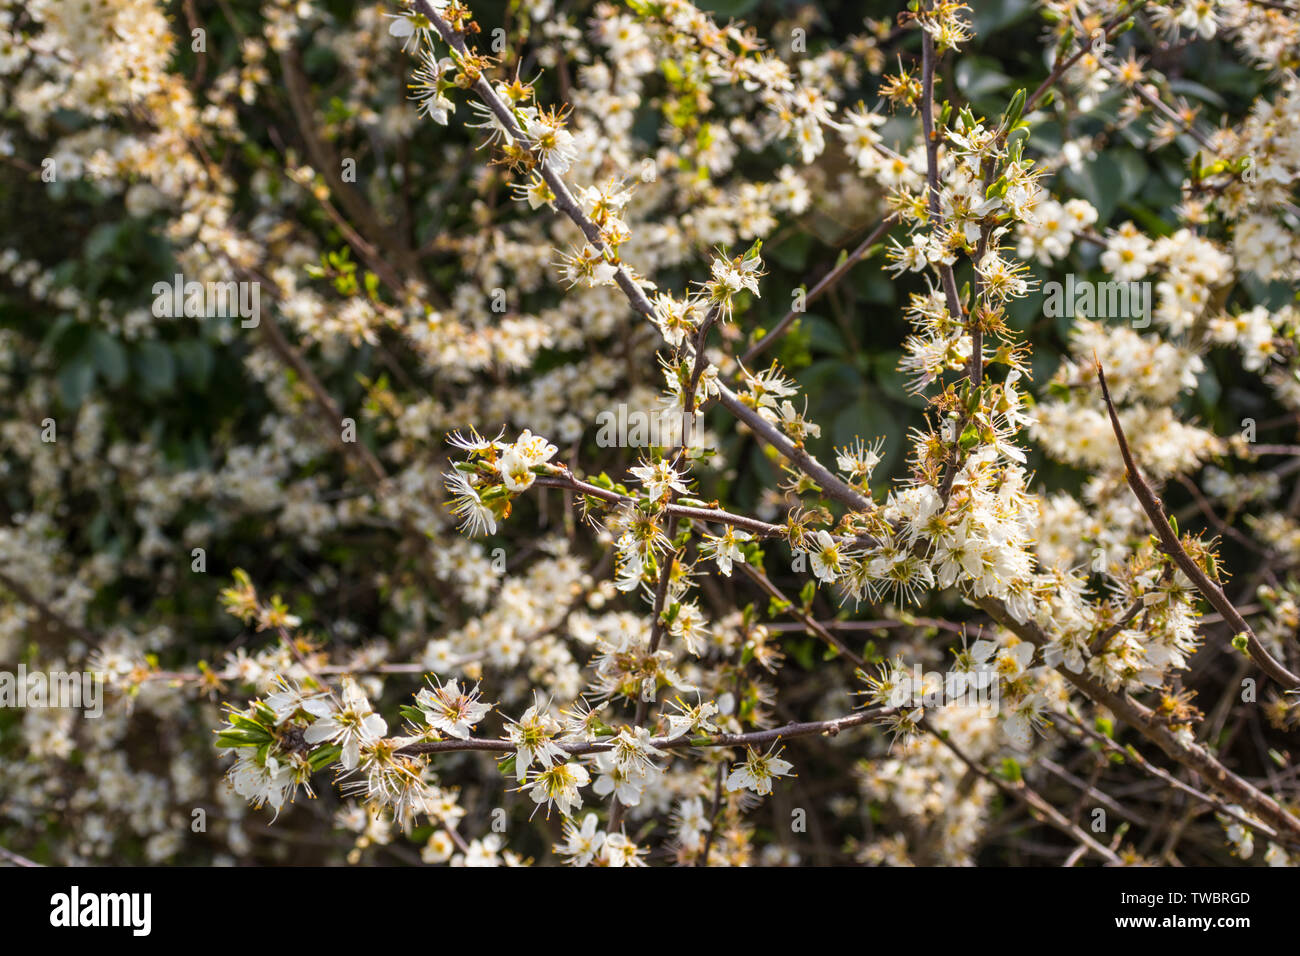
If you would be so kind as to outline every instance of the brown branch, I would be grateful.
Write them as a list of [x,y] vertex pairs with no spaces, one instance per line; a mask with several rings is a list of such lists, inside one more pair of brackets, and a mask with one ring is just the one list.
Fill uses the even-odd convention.
[[[1108,736],[1088,727],[1083,723],[1064,713],[1054,712],[1053,717],[1071,725],[1081,734],[1100,744],[1112,753],[1131,760],[1145,772],[1198,801],[1270,838],[1294,846],[1300,846],[1295,837],[1278,833],[1275,829],[1260,821],[1252,819],[1220,800],[1178,779],[1163,769],[1151,763],[1133,746],[1122,746]],[[1067,740],[1072,739],[1057,727],[1057,732]]]
[[1132,604],[1119,619],[1099,633],[1089,645],[1090,652],[1095,655],[1105,649],[1109,642],[1132,621],[1133,621],[1145,606],[1140,598]]
[[763,572],[747,563],[740,565],[742,571],[756,583],[770,596],[789,605],[790,612],[800,619],[806,629],[811,631],[856,667],[862,669],[866,668],[866,661],[797,604],[789,599]]
[[382,482],[387,476],[384,466],[362,441],[344,442],[341,437],[342,413],[302,355],[287,339],[272,316],[264,316],[259,326],[267,343],[280,359],[293,370],[308,389],[326,420],[333,423],[334,427],[330,432],[332,439],[347,453],[356,457],[369,472],[375,482]]
[[[928,206],[933,226],[937,228],[941,218],[938,160],[939,140],[935,129],[933,91],[936,66],[936,58],[933,39],[928,31],[922,30],[922,84],[921,111],[922,125],[927,164]],[[961,321],[963,314],[957,290],[955,275],[951,265],[940,265],[939,271],[949,313],[954,321]]]
[[971,771],[992,784],[1005,794],[1021,802],[1045,822],[1074,839],[1110,863],[1119,865],[1120,859],[1113,851],[1096,841],[1085,831],[1069,820],[1032,788],[1022,780],[1015,783],[1001,779],[973,761],[954,743],[949,734],[938,731],[927,720],[922,720],[921,725],[947,748]]
[[[1056,669],[1083,694],[1112,713],[1159,747],[1172,759],[1201,776],[1211,786],[1249,809],[1256,816],[1269,822],[1279,831],[1300,839],[1300,819],[1282,807],[1272,798],[1228,769],[1199,745],[1185,743],[1170,726],[1158,719],[1152,710],[1122,692],[1113,692],[1085,673],[1075,673],[1066,668]],[[1050,643],[1050,638],[1036,623],[1016,621],[998,601],[985,597],[977,602],[994,620],[1023,639],[1042,649]]]
[[[846,258],[820,279],[804,297],[805,308],[841,280],[853,266],[864,257],[896,220],[896,214],[891,214],[883,219],[859,245]],[[772,330],[748,348],[739,360],[741,365],[746,365],[776,342],[805,310],[796,310],[791,308]]]
[[802,447],[796,445],[775,426],[747,404],[724,384],[719,383],[720,395],[720,404],[749,427],[753,432],[812,478],[826,495],[840,501],[856,511],[866,511],[875,508],[872,500],[835,475]]
[[[884,630],[907,628],[922,628],[931,627],[957,634],[965,632],[963,626],[942,619],[926,617],[911,617],[905,620],[888,619],[870,620],[823,620],[816,622],[819,626],[831,631]],[[790,623],[770,623],[765,625],[769,630],[778,632],[806,628],[806,625]]]
[[[789,605],[794,615],[800,618],[803,628],[809,630],[858,667],[865,667],[865,661],[838,638],[825,626],[806,613],[793,602],[762,572],[745,562],[739,565],[741,571],[769,595]],[[665,514],[683,517],[693,521],[712,521],[750,530],[762,537],[786,537],[786,528],[716,509],[670,504],[664,507]],[[632,504],[636,500],[629,496],[588,484],[568,474],[557,476],[539,476],[534,482],[539,485],[564,488],[619,504]],[[859,539],[845,539],[857,543]]]
[[28,868],[44,868],[44,865],[31,860],[19,854],[4,847],[0,846],[0,860],[4,860],[17,867]]
[[[690,380],[683,398],[683,414],[692,416],[692,422],[696,414],[695,405],[695,396],[699,381],[708,362],[703,353],[708,334],[720,316],[720,306],[714,305],[707,313],[699,329],[694,346],[695,356]],[[686,443],[686,434],[681,437]]]
[[[553,205],[578,226],[592,247],[606,255],[608,260],[615,268],[615,282],[638,312],[653,319],[657,313],[644,291],[629,271],[606,246],[599,227],[584,214],[574,199],[566,183],[544,161],[538,163],[538,171],[554,195]],[[502,100],[486,77],[480,74],[472,85],[472,89],[489,108],[503,128],[515,142],[536,155],[536,146],[520,128],[510,107]],[[461,34],[455,31],[433,8],[426,0],[414,0],[414,8],[428,18],[443,41],[463,59],[473,56]]]
[[[413,251],[397,239],[358,190],[349,187],[342,179],[341,163],[330,146],[319,136],[314,124],[308,83],[296,50],[290,49],[280,56],[285,88],[296,125],[304,143],[313,168],[326,178],[332,195],[336,195],[350,220],[357,223],[357,232],[370,237],[397,261],[406,272],[415,273],[418,267],[418,260]],[[401,280],[386,263],[382,266],[386,283],[401,288]]]
[[696,866],[708,866],[708,858],[718,825],[723,795],[723,786],[727,771],[726,763],[721,763],[718,768],[715,782],[709,829],[705,839],[701,854],[696,862]]
[[[650,740],[651,745],[660,749],[683,749],[697,747],[721,747],[764,746],[783,740],[816,735],[834,737],[843,730],[867,724],[888,716],[894,712],[894,708],[872,708],[830,720],[790,723],[771,729],[738,734],[722,734],[694,737],[685,734],[674,737],[655,737]],[[415,743],[401,748],[398,753],[404,755],[434,754],[467,751],[512,754],[516,752],[516,744],[508,740],[475,738],[453,739]],[[570,756],[580,756],[609,751],[615,746],[610,742],[594,741],[570,742],[560,741],[555,744]]]
[[98,639],[88,630],[67,620],[56,612],[44,601],[39,598],[24,585],[4,572],[0,572],[0,587],[11,592],[20,602],[33,608],[39,616],[56,630],[62,632],[65,636],[77,639],[92,647],[96,645]]
[[1260,668],[1277,682],[1288,689],[1300,689],[1300,679],[1274,658],[1261,643],[1251,628],[1223,591],[1188,554],[1169,523],[1160,500],[1142,475],[1130,449],[1109,391],[1101,364],[1097,362],[1099,383],[1126,470],[1126,478],[1153,527],[1162,549],[1178,566],[1210,603],[1239,634],[1245,634],[1247,652]]
[[[663,513],[670,516],[717,523],[736,527],[763,538],[779,537],[784,538],[787,532],[785,527],[726,511],[720,508],[699,507],[670,503],[663,508]],[[534,483],[539,486],[561,488],[619,505],[635,505],[636,498],[615,491],[598,487],[575,477],[566,470],[564,474],[550,476],[537,476]]]
[[[651,632],[647,648],[647,657],[652,658],[657,653],[664,634],[664,626],[663,615],[667,598],[671,585],[673,567],[677,560],[679,552],[675,549],[664,556],[653,599],[652,610]],[[633,721],[633,728],[642,728],[648,716],[650,704],[656,695],[647,693],[643,686],[637,705]],[[611,799],[608,822],[608,829],[613,830],[618,828],[621,820],[623,805],[616,795]]]

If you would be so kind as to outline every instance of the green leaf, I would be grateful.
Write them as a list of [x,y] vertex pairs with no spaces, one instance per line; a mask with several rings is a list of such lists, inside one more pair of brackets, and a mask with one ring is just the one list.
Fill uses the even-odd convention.
[[398,708],[401,716],[415,726],[420,727],[426,726],[427,722],[423,712],[417,707],[410,705],[403,705]]
[[976,35],[982,38],[1013,24],[1017,21],[1025,18],[1032,13],[1035,5],[1031,0],[981,0],[970,4],[970,14]]
[[791,643],[787,647],[790,656],[806,671],[811,671],[815,669],[816,663],[813,640],[809,639]]
[[786,600],[774,597],[769,597],[768,614],[769,618],[775,618],[781,615],[791,606],[791,602]]
[[228,718],[229,723],[238,730],[227,731],[233,734],[241,731],[256,735],[263,741],[270,740],[271,736],[269,730],[260,723],[242,714],[236,713],[231,713]]
[[1066,185],[1095,206],[1099,215],[1098,223],[1099,227],[1109,222],[1118,207],[1127,200],[1139,194],[1149,177],[1149,168],[1141,155],[1131,149],[1111,149],[1084,163],[1079,171],[1067,169],[1064,174]]
[[88,358],[80,354],[62,366],[58,374],[59,390],[61,400],[65,406],[71,409],[79,408],[93,387],[95,375],[95,369]]
[[127,352],[118,340],[102,330],[97,330],[92,334],[90,346],[93,352],[95,366],[103,380],[114,389],[122,385],[126,379],[129,370]]
[[60,343],[62,338],[72,330],[83,328],[73,315],[68,313],[63,313],[57,317],[42,340],[40,347],[44,350],[54,350]]
[[175,364],[171,350],[163,343],[156,341],[145,341],[137,344],[133,365],[146,391],[158,395],[168,392],[173,388],[175,380]]
[[715,19],[719,19],[724,21],[728,18],[738,18],[747,14],[758,5],[758,0],[708,0],[700,5],[700,9],[707,11],[715,15]]
[[958,90],[970,100],[976,102],[990,97],[1006,88],[1011,83],[1010,78],[1001,72],[997,61],[987,57],[973,56],[963,56],[956,61],[955,70],[955,79]]
[[1213,90],[1199,83],[1187,79],[1173,78],[1169,82],[1169,87],[1174,93],[1183,94],[1199,99],[1212,105],[1219,109],[1225,109],[1227,104],[1224,98]]
[[176,343],[173,347],[173,351],[180,368],[181,375],[198,391],[205,391],[210,380],[215,364],[215,358],[211,346],[200,338]]
[[959,446],[964,451],[968,451],[978,443],[980,439],[978,428],[973,424],[968,424],[963,431],[959,440]]
[[83,248],[86,258],[91,261],[107,259],[118,245],[119,238],[125,223],[104,223],[94,228],[87,238]]
[[811,247],[812,239],[808,232],[800,231],[776,244],[769,247],[767,251],[768,258],[773,262],[786,269],[793,271],[801,270],[805,267]]
[[1022,87],[1016,91],[1011,100],[1004,115],[1003,124],[1010,131],[1020,120],[1027,97],[1026,89]]
[[336,744],[328,744],[314,751],[309,755],[308,760],[313,770],[319,770],[336,760],[341,752],[342,748]]

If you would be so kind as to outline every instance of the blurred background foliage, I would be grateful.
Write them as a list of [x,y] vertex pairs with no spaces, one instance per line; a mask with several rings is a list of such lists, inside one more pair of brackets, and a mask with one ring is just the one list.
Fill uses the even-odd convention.
[[[93,396],[108,403],[108,441],[151,442],[177,469],[211,466],[211,450],[219,436],[256,436],[272,405],[242,367],[250,342],[219,321],[180,321],[151,326],[144,337],[128,339],[33,302],[0,281],[0,330],[39,344],[38,362],[10,368],[8,388],[17,392],[34,377],[52,377],[52,416],[71,416]],[[309,555],[266,523],[250,517],[225,530],[205,575],[183,575],[168,583],[129,579],[96,597],[100,624],[131,614],[173,621],[187,639],[172,650],[177,665],[220,653],[246,638],[216,599],[234,567],[244,567],[266,592],[279,591],[308,624],[339,616],[359,623],[361,635],[388,635],[395,627],[382,593],[370,587],[378,557],[394,557],[383,531],[332,535]],[[796,375],[823,434],[808,445],[824,461],[855,436],[884,438],[887,458],[877,474],[903,474],[906,432],[920,422],[925,400],[907,393],[896,365],[907,326],[900,313],[909,293],[924,288],[917,276],[889,277],[879,254],[857,265],[808,311],[770,354]],[[0,213],[6,244],[46,265],[54,279],[123,311],[150,306],[153,284],[179,271],[163,234],[165,213],[133,216],[120,198],[106,198],[78,179],[42,185],[11,165],[0,166]],[[1186,161],[1196,145],[1184,137],[1152,154],[1136,130],[1112,136],[1101,151],[1044,182],[1062,199],[1081,196],[1099,209],[1098,233],[1130,219],[1154,235],[1173,232]],[[940,93],[969,101],[977,113],[996,118],[1017,88],[1034,89],[1045,74],[1045,26],[1031,0],[974,0],[975,40],[942,63]],[[737,351],[784,315],[798,286],[811,287],[870,231],[885,207],[873,217],[847,223],[816,214],[784,222],[764,245],[763,295],[738,309],[737,323],[746,340],[728,343]],[[408,156],[433,182],[411,227],[418,243],[474,231],[473,203],[484,198],[479,168],[438,166],[447,142],[473,143],[477,134],[455,120],[447,127],[421,122],[410,139]],[[1240,116],[1268,79],[1220,53],[1221,39],[1187,44],[1151,60],[1212,123],[1221,115]],[[812,52],[862,29],[863,17],[893,19],[897,2],[825,0],[812,4],[751,0],[714,0],[703,5],[721,17],[744,17],[764,38],[805,23]],[[1271,417],[1257,378],[1243,373],[1234,352],[1211,355],[1198,388],[1180,411],[1229,435],[1245,416]],[[249,142],[216,157],[248,194],[256,171],[283,169],[282,136],[288,116],[284,93],[275,82],[240,116]],[[129,555],[139,542],[128,504],[107,492],[95,499],[72,499],[60,527],[71,553]],[[724,428],[726,413],[714,411],[725,459],[739,466],[706,479],[705,495],[751,513],[780,474],[755,442]],[[1065,351],[1071,317],[1047,318],[1039,295],[1030,295],[1012,308],[1012,323],[1032,342],[1035,388],[1043,387]],[[358,408],[366,402],[366,385],[390,372],[379,347],[365,345],[315,366],[341,407]],[[1088,116],[1073,115],[1068,99],[1057,98],[1030,142],[1039,155],[1055,157],[1064,141],[1100,131],[1117,113],[1123,96],[1113,92]],[[352,120],[342,99],[328,97],[339,66],[331,49],[314,45],[302,53],[327,125]],[[210,32],[208,76],[238,64],[238,40],[217,4],[199,3]],[[1095,249],[1081,243],[1051,273],[1034,264],[1035,278],[1102,277]],[[630,465],[626,452],[596,448],[594,410],[580,459],[591,473]],[[1038,487],[1077,489],[1084,477],[1033,454]],[[23,481],[0,484],[0,521],[32,509]],[[1232,304],[1286,301],[1290,290],[1244,283],[1232,292]],[[448,294],[459,281],[459,266],[450,259],[431,261],[426,278],[431,288]],[[317,206],[302,213],[329,249],[345,247],[345,239]],[[498,183],[486,198],[498,220],[529,216]],[[689,271],[657,276],[661,286],[679,291],[706,276],[708,261],[701,255]],[[260,17],[257,0],[232,0],[219,4],[251,33]],[[7,116],[16,155],[38,164],[44,149]],[[918,55],[919,39],[910,33],[889,44],[887,70]],[[785,648],[802,667],[813,667],[821,646],[792,634]],[[504,21],[505,2],[484,0],[473,5],[485,32]],[[915,120],[898,115],[884,129],[886,141],[907,139]],[[541,504],[521,501],[514,534],[526,534]],[[352,145],[362,170],[375,166],[373,145],[360,136]],[[660,380],[652,355],[645,353],[633,375],[653,385]],[[771,171],[794,157],[767,154],[742,160]],[[325,0],[320,4],[344,21],[353,14],[352,0]],[[637,122],[650,140],[660,120],[648,102]],[[87,118],[61,113],[54,124],[63,133],[85,127]],[[540,101],[558,101],[555,71],[540,80]],[[176,69],[191,75],[198,64],[184,45],[176,54]],[[534,372],[582,357],[560,353],[543,356]],[[832,136],[821,163],[848,165]],[[754,598],[733,580],[719,583],[740,604]],[[860,99],[874,107],[876,79],[865,73]],[[795,592],[807,577],[778,572],[773,579]],[[181,520],[201,520],[206,504],[186,505]],[[418,362],[399,356],[406,371],[419,380]],[[841,613],[824,593],[819,614]],[[382,445],[362,420],[361,440]],[[339,461],[322,461],[308,467],[340,471]],[[392,180],[368,188],[400,189]],[[948,612],[964,616],[954,598]],[[393,72],[411,66],[400,57]]]
[[[211,321],[170,322],[133,341],[34,304],[0,284],[0,327],[40,343],[41,368],[16,368],[13,388],[32,375],[53,373],[57,409],[70,414],[94,394],[110,403],[109,437],[152,441],[179,468],[207,467],[214,435],[255,432],[269,405],[240,369],[248,342]],[[925,401],[906,392],[896,364],[907,328],[900,313],[909,293],[923,287],[917,276],[889,277],[879,254],[859,264],[808,311],[770,354],[797,375],[822,434],[809,445],[821,458],[856,436],[885,438],[885,473],[902,474],[906,431],[917,424]],[[38,185],[8,165],[0,182],[0,209],[8,244],[48,265],[57,284],[67,284],[124,310],[150,304],[152,284],[177,272],[158,216],[132,217],[120,198],[106,198],[78,179]],[[1045,180],[1057,196],[1085,198],[1099,209],[1098,233],[1131,219],[1155,235],[1171,232],[1186,160],[1196,146],[1185,137],[1152,154],[1135,131],[1112,136],[1101,152]],[[1018,87],[1034,88],[1045,74],[1045,25],[1031,0],[981,0],[972,7],[976,36],[968,48],[942,62],[939,92],[971,103],[976,112],[995,118]],[[876,218],[846,224],[816,213],[784,223],[765,244],[763,294],[737,313],[748,340],[781,319],[797,286],[810,287],[874,226]],[[1240,115],[1268,80],[1217,51],[1223,40],[1197,41],[1151,60],[1206,118]],[[744,17],[763,37],[779,37],[795,22],[806,26],[811,51],[861,30],[864,17],[890,20],[899,10],[893,2],[790,3],[767,0],[715,0],[704,5],[721,18]],[[1209,422],[1219,433],[1235,432],[1246,415],[1269,417],[1255,378],[1242,375],[1235,356],[1214,355],[1182,412]],[[246,190],[256,169],[282,169],[283,91],[274,86],[240,116],[249,139],[235,154],[217,156]],[[471,230],[477,168],[444,168],[412,227],[419,242]],[[1072,317],[1045,318],[1040,294],[1015,302],[1011,321],[1032,342],[1035,385],[1042,388],[1060,359]],[[69,519],[70,543],[88,552],[127,553],[135,544],[113,501],[85,501]],[[1122,95],[1108,94],[1090,115],[1073,115],[1069,101],[1058,98],[1032,133],[1031,148],[1053,157],[1064,140],[1099,131],[1117,113]],[[710,490],[745,510],[776,477],[772,464],[753,441],[732,437],[722,451],[743,466]],[[365,401],[365,382],[386,374],[375,348],[364,344],[331,366],[325,384],[344,407]],[[221,555],[221,565],[249,567],[256,580],[279,582],[292,543],[261,540],[256,527]],[[216,610],[217,572],[194,594],[174,595],[197,637],[215,637],[233,627]],[[210,30],[208,76],[238,63],[238,43],[227,20],[213,9],[203,20]],[[436,157],[447,141],[472,141],[462,122],[446,128],[423,122],[414,132],[408,155]],[[1034,264],[1035,279],[1075,274],[1100,279],[1096,249],[1080,242],[1052,274]],[[338,64],[331,49],[313,45],[302,52],[307,75],[327,93]],[[1076,489],[1083,477],[1034,455],[1040,485]],[[917,56],[918,38],[909,33],[887,44],[887,71]],[[434,261],[426,276],[432,288],[452,289],[459,275],[454,261]],[[250,33],[260,17],[256,0],[234,0],[222,5]],[[319,208],[304,213],[331,249],[346,242]],[[1241,302],[1286,300],[1288,289],[1246,286],[1233,292]],[[486,32],[504,19],[505,3],[486,0],[473,7]],[[661,286],[680,290],[702,277],[707,265],[702,256],[694,272],[659,276]],[[350,120],[341,98],[318,98],[327,126]],[[20,483],[9,482],[0,501],[10,514],[29,508]],[[527,216],[499,187],[491,202],[495,218]],[[42,148],[11,121],[16,155],[39,158]],[[884,129],[886,142],[905,140],[915,120],[897,115]],[[617,458],[588,445],[590,471],[617,466]],[[321,5],[345,21],[353,12],[350,0],[327,0]],[[60,113],[55,126],[68,133],[93,121]],[[638,123],[650,139],[659,117],[647,102]],[[860,99],[874,107],[878,78],[865,74]],[[196,56],[181,44],[175,69],[192,74]],[[554,70],[541,77],[542,99],[557,97]],[[354,144],[363,170],[376,159],[364,139]],[[774,167],[793,157],[766,155],[742,160]],[[834,139],[820,163],[846,163]],[[560,354],[543,358],[538,369],[579,357]],[[654,382],[658,375],[647,356],[644,380]],[[142,592],[129,599],[146,602],[160,597]],[[346,559],[347,547],[321,557]]]

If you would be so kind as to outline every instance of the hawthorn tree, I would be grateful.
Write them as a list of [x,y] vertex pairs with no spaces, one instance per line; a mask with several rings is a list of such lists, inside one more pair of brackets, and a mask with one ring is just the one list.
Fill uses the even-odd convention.
[[873,5],[695,7],[685,1],[346,4],[340,1],[0,3],[2,201],[22,241],[1,252],[5,494],[0,524],[0,662],[37,675],[82,674],[106,695],[101,718],[57,695],[0,710],[0,840],[9,856],[55,862],[368,862],[620,865],[1087,863],[1289,864],[1300,850],[1293,735],[1300,718],[1300,492],[1296,169],[1300,12],[1277,3],[1101,0]]

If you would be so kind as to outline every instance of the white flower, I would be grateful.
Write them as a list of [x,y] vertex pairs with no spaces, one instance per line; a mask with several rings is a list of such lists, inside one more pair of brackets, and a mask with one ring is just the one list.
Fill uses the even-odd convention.
[[498,465],[504,485],[510,491],[516,493],[525,491],[532,486],[536,477],[530,468],[529,462],[512,447],[502,455]]
[[452,511],[461,521],[461,530],[472,537],[484,534],[495,534],[497,527],[494,513],[484,502],[479,492],[466,475],[458,471],[453,471],[446,476],[445,484],[451,494],[450,507]]
[[679,604],[679,610],[671,625],[671,634],[683,642],[689,653],[698,656],[704,653],[709,635],[704,614],[694,602]]
[[754,748],[749,748],[746,760],[734,768],[723,784],[730,793],[743,789],[750,789],[762,797],[771,793],[773,778],[788,775],[793,765],[779,757],[779,750],[774,753],[771,749],[767,754],[761,755]]
[[484,438],[474,428],[470,427],[468,436],[462,436],[459,431],[454,431],[447,436],[448,443],[459,450],[468,454],[475,455],[485,453],[495,445],[500,436],[496,440]]
[[620,766],[610,753],[600,753],[595,756],[593,763],[598,775],[592,791],[599,796],[607,796],[611,794],[624,806],[639,806],[645,778],[630,774]]
[[[418,112],[429,117],[439,124],[446,126],[454,104],[445,94],[445,90],[454,86],[451,82],[443,79],[443,74],[454,69],[454,62],[449,58],[438,59],[430,52],[425,52],[422,65],[412,72],[412,81],[408,84],[408,89],[413,91],[410,98],[418,102]],[[395,26],[402,21],[395,21]]]
[[562,257],[563,279],[571,286],[581,284],[592,288],[613,282],[618,270],[616,266],[605,259],[604,255],[588,242],[580,248]]
[[847,573],[849,560],[857,556],[856,553],[844,550],[839,542],[824,529],[819,529],[813,538],[817,549],[810,553],[810,563],[815,577],[827,583],[832,583],[840,576]]
[[971,647],[970,655],[976,665],[992,665],[998,676],[1012,682],[1022,675],[1034,656],[1034,645],[1022,641],[1008,647],[1001,647],[996,641],[985,639],[974,641]]
[[582,808],[582,799],[578,789],[590,783],[590,775],[584,766],[576,762],[557,764],[545,770],[534,772],[531,776],[529,791],[531,798],[539,805],[546,804],[548,812],[553,805],[565,817],[571,816],[572,810]]
[[535,760],[545,768],[551,767],[555,762],[566,758],[566,752],[551,740],[562,730],[560,723],[553,718],[536,701],[524,713],[518,721],[508,721],[505,730],[506,738],[516,745],[515,768],[517,779],[521,782],[525,779],[527,770]]
[[755,408],[761,409],[775,409],[779,400],[796,395],[798,390],[791,381],[782,376],[778,365],[774,362],[771,367],[757,374],[745,373],[746,386],[754,401]]
[[602,862],[607,866],[612,868],[646,866],[641,858],[646,853],[621,832],[607,834],[599,853]]
[[1016,704],[1012,710],[1003,713],[1001,723],[1003,732],[1016,748],[1022,751],[1028,751],[1032,747],[1034,731],[1043,723],[1041,713],[1047,706],[1046,702],[1038,693],[1031,693]]
[[[399,14],[383,14],[387,18],[393,19],[388,28],[389,35],[404,40],[402,52],[409,52],[412,48],[418,51],[422,45],[431,43],[436,34],[432,21],[417,11],[407,11]],[[442,12],[447,6],[449,0],[430,0],[430,6],[437,12]]]
[[685,704],[678,699],[672,703],[679,713],[666,715],[669,724],[668,739],[677,738],[687,733],[712,734],[718,733],[718,728],[710,719],[719,713],[719,707],[712,702],[703,702],[692,708],[687,708]]
[[653,762],[653,758],[666,756],[666,753],[651,744],[652,736],[647,728],[638,727],[633,730],[625,728],[613,739],[613,749],[608,752],[618,767],[630,775],[644,777],[661,772],[661,768]]
[[779,423],[785,434],[794,440],[796,444],[802,445],[805,439],[809,437],[815,438],[820,436],[821,432],[820,426],[806,418],[806,400],[804,413],[797,412],[792,403],[787,400],[781,403],[779,410]]
[[882,459],[880,453],[883,446],[883,439],[879,439],[872,445],[866,445],[859,437],[853,446],[837,450],[837,467],[853,481],[858,482],[869,480],[874,470]]
[[651,464],[645,464],[628,469],[632,475],[642,482],[648,495],[652,502],[661,503],[670,496],[671,492],[685,493],[689,490],[670,462],[661,459]]
[[465,739],[469,737],[473,727],[491,711],[491,705],[479,701],[480,692],[477,687],[466,693],[461,691],[458,681],[454,679],[444,685],[422,688],[415,697],[416,705],[424,715],[430,727],[457,739]]
[[672,818],[672,827],[675,838],[686,850],[697,851],[703,848],[704,834],[712,829],[712,824],[706,812],[701,797],[692,797],[681,802]]
[[559,175],[565,174],[578,154],[577,144],[573,135],[567,130],[558,114],[554,113],[542,112],[532,116],[524,112],[524,131],[532,142],[533,147],[548,169]]
[[530,466],[540,465],[550,461],[557,452],[557,447],[542,436],[534,435],[530,430],[525,429],[510,449]]
[[452,862],[452,866],[461,866],[469,868],[486,868],[500,866],[501,838],[496,834],[489,834],[483,838],[471,841],[464,855],[457,855]]
[[269,802],[278,813],[295,786],[295,774],[287,762],[282,762],[271,756],[266,757],[265,762],[258,762],[256,748],[240,748],[238,759],[227,775],[233,789],[256,809]]
[[723,321],[728,321],[732,317],[734,296],[742,290],[747,290],[759,297],[758,279],[763,275],[761,271],[762,260],[752,251],[743,256],[732,259],[719,257],[713,260],[711,268],[713,279],[703,284],[706,296],[711,305],[715,308]]
[[1106,251],[1100,256],[1101,266],[1119,281],[1137,281],[1148,273],[1156,260],[1150,239],[1143,235],[1132,222],[1126,222],[1108,238]]
[[606,835],[598,829],[598,820],[596,814],[589,813],[584,816],[581,827],[576,826],[571,819],[564,820],[563,829],[564,843],[553,845],[553,852],[566,857],[570,865],[582,867],[589,865],[601,849]]
[[721,537],[717,537],[705,534],[705,543],[700,547],[702,556],[714,558],[720,573],[727,577],[731,575],[734,561],[744,564],[746,559],[739,545],[745,541],[751,540],[752,536],[748,533],[728,526]]
[[327,717],[332,711],[332,706],[329,702],[327,691],[307,693],[298,685],[291,684],[282,677],[277,675],[275,684],[282,689],[266,696],[264,703],[274,712],[277,725],[283,723],[301,709],[315,717]]
[[361,747],[379,741],[387,733],[387,725],[383,718],[374,713],[369,701],[354,681],[347,680],[343,685],[343,701],[341,709],[330,715],[319,719],[304,731],[304,740],[309,744],[314,745],[326,742],[339,745],[342,749],[340,760],[345,770],[352,770],[358,765]]
[[733,295],[743,289],[759,294],[758,279],[761,275],[761,261],[755,257],[747,260],[718,258],[713,260],[711,268],[714,284],[719,292],[724,292],[728,295]]

